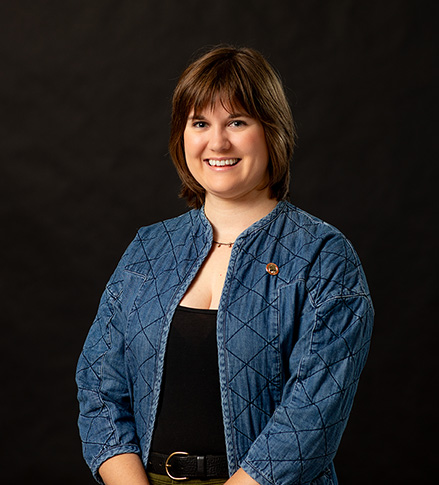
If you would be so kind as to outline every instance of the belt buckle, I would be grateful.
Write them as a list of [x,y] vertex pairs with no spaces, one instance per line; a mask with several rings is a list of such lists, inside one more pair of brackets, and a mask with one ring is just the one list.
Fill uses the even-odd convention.
[[176,480],[186,480],[189,478],[187,477],[174,477],[169,471],[169,469],[172,465],[170,463],[171,458],[177,455],[189,455],[189,453],[180,451],[178,451],[170,454],[167,458],[165,462],[165,469],[166,473],[171,479]]

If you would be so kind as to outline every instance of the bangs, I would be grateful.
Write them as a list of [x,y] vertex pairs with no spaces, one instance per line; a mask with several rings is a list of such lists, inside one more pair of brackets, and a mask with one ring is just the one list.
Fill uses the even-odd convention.
[[213,92],[203,97],[203,99],[198,98],[191,106],[193,108],[194,116],[196,117],[200,116],[202,111],[206,109],[213,110],[215,106],[218,101],[225,110],[230,114],[243,111],[248,114],[250,114],[247,109],[243,107],[241,102],[237,101],[237,96],[232,95],[220,91],[218,92]]
[[207,108],[213,109],[218,100],[224,109],[230,113],[243,110],[249,115],[253,117],[259,118],[259,114],[252,95],[252,87],[246,78],[246,73],[241,70],[230,60],[226,60],[219,65],[207,66],[202,74],[197,76],[190,85],[186,92],[185,109],[187,116],[193,108],[195,115],[199,115],[201,111]]

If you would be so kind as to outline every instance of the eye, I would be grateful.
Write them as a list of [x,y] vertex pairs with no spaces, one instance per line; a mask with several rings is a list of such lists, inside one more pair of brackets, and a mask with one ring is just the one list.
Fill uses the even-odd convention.
[[241,120],[233,120],[230,124],[230,126],[236,127],[240,127],[245,126],[248,124],[245,121]]
[[194,121],[192,124],[193,127],[198,128],[205,128],[207,125],[208,124],[204,121]]

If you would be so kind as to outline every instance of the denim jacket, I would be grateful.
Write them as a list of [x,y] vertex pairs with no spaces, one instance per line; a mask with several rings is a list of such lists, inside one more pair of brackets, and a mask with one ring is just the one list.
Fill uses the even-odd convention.
[[[229,472],[233,474],[240,466],[261,485],[314,484],[336,484],[337,480],[332,462],[348,419],[359,378],[367,357],[372,329],[373,309],[365,277],[358,258],[348,240],[336,229],[286,202],[279,202],[273,211],[241,233],[234,243],[217,315],[217,337],[222,407]],[[96,479],[100,481],[98,468],[106,459],[121,453],[138,453],[146,466],[159,398],[167,338],[174,311],[212,247],[212,229],[202,210],[191,210],[182,216],[140,229],[120,261],[103,294],[97,315],[85,343],[77,368],[80,408],[79,425],[84,455]]]

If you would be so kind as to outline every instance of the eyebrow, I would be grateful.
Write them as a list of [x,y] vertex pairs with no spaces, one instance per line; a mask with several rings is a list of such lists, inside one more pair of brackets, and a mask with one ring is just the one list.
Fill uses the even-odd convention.
[[[230,116],[229,114],[228,119],[234,119],[244,117],[249,117],[249,115],[244,113],[236,112],[238,113],[230,113]],[[188,120],[193,120],[195,119],[203,121],[206,120],[206,117],[202,115],[198,115],[194,114],[190,116],[189,115]]]

